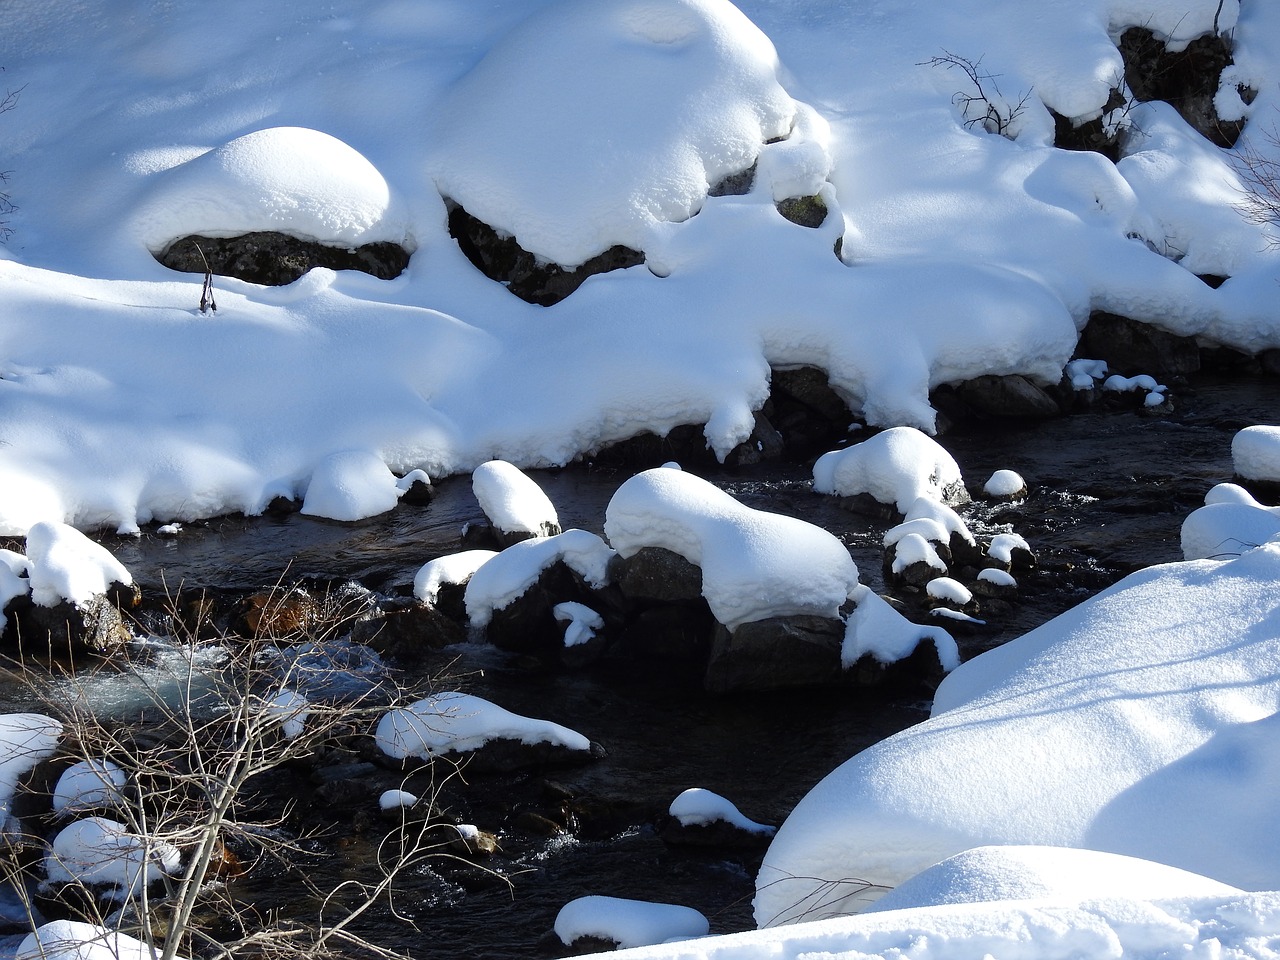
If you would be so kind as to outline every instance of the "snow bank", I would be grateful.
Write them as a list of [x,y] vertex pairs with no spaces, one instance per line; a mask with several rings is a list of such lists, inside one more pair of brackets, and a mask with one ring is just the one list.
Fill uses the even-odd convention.
[[310,479],[300,513],[342,521],[354,521],[377,515],[393,509],[414,478],[408,476],[397,480],[379,456],[367,450],[348,450],[329,455],[318,464]]
[[1263,799],[1280,784],[1276,705],[1280,692],[1280,542],[1272,542],[1226,562],[1186,562],[1143,570],[1030,633],[963,664],[942,681],[930,719],[858,754],[824,779],[799,803],[774,839],[758,878],[756,921],[768,925],[849,912],[937,860],[977,845],[1011,843],[1084,847],[1156,860],[1251,890],[1280,886],[1280,850]]
[[554,925],[555,932],[566,945],[582,937],[597,937],[614,941],[622,947],[632,947],[703,936],[709,932],[709,924],[705,916],[691,908],[679,905],[632,900],[603,896],[585,896],[572,901],[561,908]]
[[478,697],[456,692],[448,692],[431,696],[406,707],[389,711],[380,719],[376,733],[376,743],[384,754],[398,760],[414,757],[429,759],[436,754],[473,751],[496,739],[508,739],[530,744],[546,742],[577,751],[590,751],[590,741],[580,734],[553,722],[520,716]]
[[846,449],[823,454],[814,465],[814,488],[816,492],[844,496],[868,494],[881,503],[894,504],[904,514],[916,500],[922,498],[944,501],[960,496],[964,499],[963,479],[957,463],[941,445],[913,427],[894,427]]
[[748,508],[710,483],[680,470],[657,468],[636,475],[619,486],[606,510],[605,535],[621,557],[630,557],[644,547],[659,547],[675,552],[702,569],[702,593],[716,619],[732,631],[742,624],[771,617],[806,614],[833,618],[858,585],[856,566],[842,542],[819,527],[797,519]]

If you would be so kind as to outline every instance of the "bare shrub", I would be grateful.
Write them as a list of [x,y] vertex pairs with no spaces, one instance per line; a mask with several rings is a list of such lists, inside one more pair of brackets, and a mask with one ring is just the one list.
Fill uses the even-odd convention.
[[1029,91],[1015,102],[1004,97],[998,86],[997,75],[985,72],[981,68],[981,58],[975,61],[945,50],[942,54],[917,65],[959,70],[967,82],[965,86],[953,95],[952,101],[960,111],[966,128],[980,126],[987,132],[1014,139],[1017,131],[1017,123],[1024,113],[1031,96]]

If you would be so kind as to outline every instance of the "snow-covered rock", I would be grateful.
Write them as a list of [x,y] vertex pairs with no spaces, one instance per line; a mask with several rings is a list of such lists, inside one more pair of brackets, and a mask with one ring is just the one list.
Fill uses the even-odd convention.
[[63,919],[44,924],[28,935],[16,947],[15,960],[154,960],[155,946],[109,928],[75,920]]
[[483,511],[497,533],[502,546],[533,536],[553,536],[561,532],[555,507],[536,482],[510,463],[494,459],[480,465],[472,472],[472,490]]
[[1245,479],[1266,481],[1276,483],[1280,482],[1280,426],[1254,425],[1238,431],[1233,438],[1231,448],[1234,467],[1236,475]]
[[954,459],[941,445],[914,427],[894,427],[847,448],[823,454],[814,465],[814,488],[816,492],[846,497],[868,494],[880,503],[895,505],[904,514],[917,499],[923,497],[946,503],[966,502],[968,497],[960,470]]
[[634,476],[619,487],[606,509],[605,534],[618,554],[625,558],[648,546],[671,550],[702,569],[702,592],[716,620],[732,631],[744,623],[772,617],[802,615],[836,618],[858,581],[857,568],[844,545],[827,531],[798,519],[748,508],[710,483],[683,471],[659,467]]
[[582,530],[569,530],[552,537],[538,537],[517,542],[486,561],[474,571],[467,583],[464,596],[468,618],[474,627],[483,628],[489,623],[495,610],[503,609],[524,594],[552,564],[563,563],[584,579],[589,586],[600,587],[608,582],[608,563],[614,552],[599,536]]
[[557,916],[554,929],[563,943],[569,945],[582,938],[589,937],[612,941],[625,948],[704,936],[709,932],[709,921],[693,907],[594,895],[576,899],[562,907]]
[[126,774],[117,764],[105,758],[78,761],[66,769],[61,775],[55,787],[52,797],[52,806],[55,813],[64,815],[81,813],[93,810],[112,810],[123,802],[122,790],[126,782]]
[[354,449],[331,454],[318,464],[308,483],[300,513],[341,521],[356,521],[392,510],[421,471],[397,479],[381,459],[370,451]]
[[442,586],[464,586],[475,572],[485,563],[498,555],[497,551],[482,549],[474,549],[447,555],[427,562],[415,574],[413,591],[416,598],[431,606],[436,604]]
[[179,851],[169,843],[150,840],[130,831],[123,823],[104,817],[94,816],[73,822],[56,835],[45,857],[45,872],[48,883],[80,882],[103,890],[103,895],[114,900],[121,900],[140,893],[143,887],[179,870],[181,863]]

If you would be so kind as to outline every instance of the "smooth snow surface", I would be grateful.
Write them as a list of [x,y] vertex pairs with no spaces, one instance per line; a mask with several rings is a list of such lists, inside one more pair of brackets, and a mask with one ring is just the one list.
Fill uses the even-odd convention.
[[878,662],[888,664],[908,658],[923,639],[934,643],[942,670],[949,671],[958,666],[960,661],[958,648],[950,634],[938,627],[919,625],[907,620],[883,598],[865,586],[860,586],[855,593],[856,607],[848,619],[841,652],[842,665],[848,668],[864,655],[870,655]]
[[586,896],[574,900],[562,907],[556,918],[554,928],[561,941],[567,945],[582,937],[589,936],[613,940],[622,947],[632,947],[705,936],[709,930],[709,924],[705,916],[692,908],[673,904],[648,902],[604,896]]
[[397,789],[391,789],[383,792],[379,797],[379,808],[384,812],[412,807],[419,801],[418,796],[408,791]]
[[984,485],[983,492],[989,497],[1014,497],[1026,491],[1026,483],[1022,476],[1015,471],[1007,469],[1002,469],[994,472]]
[[618,488],[607,507],[604,531],[613,548],[625,559],[646,547],[661,547],[678,554],[702,569],[702,591],[714,617],[732,631],[744,623],[780,616],[806,614],[833,618],[858,585],[858,571],[846,547],[837,538],[818,527],[798,519],[748,508],[709,482],[677,469],[655,468],[632,477]]
[[917,499],[925,498],[942,501],[957,490],[963,492],[963,479],[957,463],[941,445],[913,427],[897,427],[882,432],[849,448],[824,454],[814,465],[814,488],[816,492],[844,496],[868,494],[881,503],[893,504],[904,514]]
[[756,822],[744,816],[732,802],[720,795],[703,788],[689,788],[677,796],[670,805],[668,812],[684,826],[709,824],[722,821],[751,833],[771,835],[776,831],[775,827]]
[[1236,476],[1247,479],[1280,482],[1280,426],[1255,425],[1242,429],[1234,436],[1231,449]]
[[486,516],[497,529],[505,533],[528,533],[536,535],[550,535],[559,532],[558,517],[554,506],[538,485],[516,467],[503,461],[494,460],[481,464],[472,472],[472,488],[477,500]]
[[44,860],[46,878],[50,883],[78,882],[107,888],[105,896],[117,901],[140,892],[143,886],[160,879],[163,874],[175,874],[181,866],[179,851],[169,843],[148,840],[130,831],[123,823],[103,817],[94,816],[76,821],[64,828],[55,836]]
[[1197,561],[1143,570],[1019,639],[982,654],[950,673],[937,690],[932,718],[856,755],[824,779],[797,805],[776,836],[758,877],[756,921],[769,925],[850,912],[932,863],[976,845],[1010,843],[1083,847],[1155,860],[1251,890],[1280,887],[1280,841],[1269,827],[1271,793],[1280,786],[1276,704],[1280,695],[1280,541],[1274,541],[1227,562]]
[[590,741],[580,734],[553,722],[520,716],[476,696],[455,692],[448,692],[431,696],[405,707],[389,711],[380,718],[376,733],[376,743],[383,753],[398,760],[414,757],[425,759],[448,752],[467,752],[478,749],[491,740],[508,739],[530,744],[546,742],[579,751],[590,751]]
[[1181,897],[1222,897],[1243,892],[1229,885],[1182,870],[1136,858],[1073,848],[1011,845],[981,847],[962,852],[920,872],[877,901],[867,912],[978,902],[1051,899],[1062,903],[1116,898],[1154,900]]
[[[1212,0],[972,0],[804,5],[782,0],[530,0],[439,8],[392,0],[171,2],[155,15],[123,21],[73,0],[9,0],[0,49],[6,87],[23,93],[2,121],[13,234],[0,249],[0,535],[21,535],[41,520],[124,530],[233,512],[260,513],[273,498],[311,496],[316,514],[349,518],[393,505],[386,475],[358,483],[355,499],[318,504],[335,455],[357,450],[399,476],[418,468],[438,478],[499,458],[523,468],[563,464],[621,439],[698,423],[721,458],[749,437],[775,367],[815,366],[870,426],[936,428],[929,390],[984,375],[1015,374],[1057,383],[1094,308],[1251,353],[1280,346],[1277,231],[1242,217],[1237,158],[1249,149],[1273,157],[1280,70],[1273,5]],[[1138,25],[1183,46],[1215,22],[1235,43],[1214,103],[1247,126],[1235,152],[1211,146],[1160,103],[1123,108],[1108,118],[1127,129],[1120,162],[1052,147],[1052,110],[1074,121],[1100,117],[1122,68],[1114,38]],[[413,258],[395,281],[319,268],[281,289],[217,277],[217,315],[198,312],[202,276],[162,269],[151,253],[184,235],[267,229],[349,246],[375,239],[402,242]],[[448,233],[450,200],[544,259],[571,266],[617,243],[643,251],[645,265],[596,276],[555,307],[531,306],[477,271]],[[962,71],[929,62],[947,51],[998,78],[997,110],[1023,105],[1006,138],[986,132],[956,97],[973,94]],[[828,213],[817,229],[786,221],[774,201],[793,195],[819,195]],[[716,182],[756,164],[747,193],[708,196]],[[1199,270],[1230,277],[1216,290],[1196,277]]]

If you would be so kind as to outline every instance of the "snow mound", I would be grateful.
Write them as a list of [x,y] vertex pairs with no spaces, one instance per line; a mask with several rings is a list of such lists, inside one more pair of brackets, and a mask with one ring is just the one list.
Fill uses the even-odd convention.
[[380,719],[376,732],[376,743],[384,754],[398,760],[414,757],[425,759],[444,753],[473,751],[493,740],[506,739],[528,744],[549,743],[577,751],[590,751],[590,741],[582,735],[553,722],[520,716],[481,698],[458,692],[447,692],[428,697],[406,707],[389,711]]
[[45,715],[32,713],[0,714],[0,830],[8,830],[10,826],[10,805],[19,780],[39,763],[53,754],[64,730],[60,722]]
[[52,607],[65,600],[81,607],[106,592],[113,583],[133,584],[133,577],[109,551],[72,527],[59,522],[38,522],[28,530],[26,538],[26,554],[28,562],[28,574],[33,602],[41,606]]
[[944,501],[963,494],[963,477],[953,457],[938,443],[914,427],[894,427],[843,450],[827,452],[814,464],[814,488],[816,492],[841,496],[868,494],[881,503],[894,504],[904,514],[918,498]]
[[493,460],[480,465],[472,472],[472,490],[485,515],[498,530],[504,533],[528,533],[534,535],[553,535],[560,532],[556,509],[537,483],[512,464],[499,460]]
[[1280,482],[1280,426],[1257,425],[1244,428],[1236,433],[1232,442],[1232,458],[1236,475],[1245,479]]
[[1179,897],[1223,897],[1243,892],[1223,883],[1193,873],[1138,858],[1094,851],[1059,847],[1009,845],[979,847],[954,855],[910,878],[871,906],[866,912],[967,903],[1037,899],[1051,899],[1059,903],[1109,898],[1152,900]]
[[703,595],[716,619],[732,631],[743,624],[772,617],[805,614],[833,618],[858,585],[858,571],[846,547],[837,538],[818,527],[798,519],[748,508],[709,482],[682,471],[658,468],[637,474],[619,487],[606,509],[605,534],[616,551],[625,559],[645,547],[662,547],[701,567]]
[[1220,501],[1207,504],[1192,512],[1183,523],[1180,536],[1182,552],[1185,560],[1222,559],[1234,556],[1280,536],[1280,507],[1266,507],[1259,504],[1233,501]]
[[170,844],[148,839],[131,832],[124,824],[107,818],[94,816],[73,822],[56,835],[45,857],[45,872],[49,883],[79,882],[91,885],[104,885],[113,889],[106,895],[115,901],[139,893],[143,886],[177,872],[181,865],[179,850]]
[[383,176],[364,156],[341,140],[315,129],[288,126],[261,129],[230,141],[160,175],[132,225],[136,236],[155,254],[175,239],[191,235],[222,237],[260,231],[273,231],[327,243],[355,246],[377,241],[406,242],[406,219]]
[[1136,574],[1028,634],[959,666],[938,687],[932,718],[856,755],[824,779],[799,803],[777,834],[758,877],[756,921],[768,925],[850,912],[930,864],[976,845],[1012,843],[1084,847],[1163,862],[1248,889],[1269,889],[1280,883],[1280,841],[1265,822],[1269,815],[1259,798],[1280,786],[1280,716],[1274,713],[1280,690],[1280,542],[1272,542],[1227,562],[1200,561],[1154,567]]
[[[777,55],[770,40],[727,0],[625,0],[604,5],[593,0],[568,0],[541,8],[507,35],[458,83],[442,107],[435,134],[441,143],[432,173],[442,195],[462,205],[472,215],[515,238],[530,253],[570,268],[617,244],[645,251],[660,223],[686,220],[700,210],[711,184],[751,166],[765,141],[789,134],[796,106],[777,81]],[[821,165],[807,156],[798,161],[816,167]]]
[[341,521],[356,521],[392,510],[412,480],[408,477],[398,480],[379,457],[367,450],[349,450],[332,454],[322,460],[312,474],[300,513]]
[[678,905],[625,899],[603,896],[586,896],[574,900],[562,907],[556,918],[554,930],[566,946],[583,937],[595,937],[612,940],[625,948],[705,936],[709,931],[709,923],[705,916],[692,908]]
[[[80,921],[63,919],[44,924],[23,939],[17,946],[14,960],[153,960],[157,953],[154,946],[123,933]],[[175,960],[185,960],[180,955]]]
[[944,671],[953,670],[960,662],[958,647],[950,634],[938,627],[919,625],[908,620],[884,599],[868,587],[860,585],[853,595],[858,604],[847,622],[841,652],[842,665],[847,668],[866,655],[870,655],[878,662],[885,664],[901,661],[910,656],[922,640],[931,640],[936,648],[940,665]]
[[672,801],[668,812],[684,826],[703,825],[719,822],[724,822],[750,833],[771,835],[777,831],[775,827],[759,823],[748,818],[730,801],[722,796],[703,788],[689,788],[681,793]]
[[89,810],[115,808],[124,801],[121,791],[127,781],[124,771],[109,759],[80,760],[65,770],[56,784],[52,798],[52,806],[55,813],[64,814],[83,812]]

